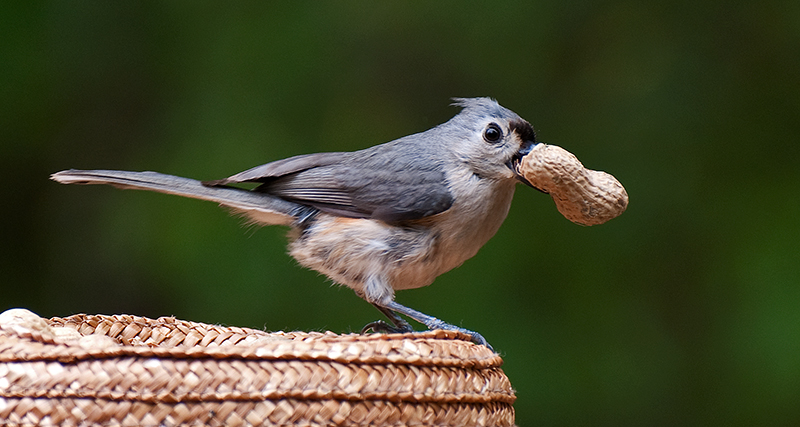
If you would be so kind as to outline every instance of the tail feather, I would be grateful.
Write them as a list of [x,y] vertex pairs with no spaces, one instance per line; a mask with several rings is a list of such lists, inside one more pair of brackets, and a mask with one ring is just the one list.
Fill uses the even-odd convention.
[[255,222],[264,225],[292,225],[297,221],[308,215],[308,207],[269,195],[231,187],[207,187],[197,180],[153,172],[137,172],[106,170],[76,170],[72,169],[54,173],[51,177],[54,181],[64,184],[108,184],[119,188],[146,190],[215,202],[231,208],[235,211],[243,214]]

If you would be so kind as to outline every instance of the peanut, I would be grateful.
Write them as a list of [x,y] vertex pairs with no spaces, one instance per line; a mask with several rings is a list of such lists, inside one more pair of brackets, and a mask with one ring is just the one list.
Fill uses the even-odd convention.
[[524,156],[519,163],[518,171],[531,185],[551,195],[559,212],[570,221],[578,224],[590,226],[604,223],[620,215],[628,207],[628,193],[616,178],[605,172],[586,169],[575,155],[560,147],[540,143],[532,148],[531,152]]

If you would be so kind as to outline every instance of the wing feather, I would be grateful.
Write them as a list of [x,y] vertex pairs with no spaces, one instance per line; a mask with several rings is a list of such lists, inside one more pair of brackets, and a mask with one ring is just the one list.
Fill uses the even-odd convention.
[[203,183],[214,186],[245,182],[258,182],[263,183],[253,190],[270,194],[284,199],[313,207],[334,215],[359,218],[372,218],[390,222],[397,222],[419,219],[445,211],[453,204],[453,198],[448,188],[442,164],[435,161],[421,162],[421,158],[433,159],[408,149],[398,149],[400,140],[354,152],[322,153],[297,156],[259,166],[224,179]]
[[353,153],[343,152],[330,152],[328,153],[317,153],[294,156],[289,158],[275,161],[255,167],[223,179],[203,182],[204,185],[211,186],[220,186],[234,183],[251,182],[265,182],[271,179],[293,173],[317,167],[329,165],[340,162]]

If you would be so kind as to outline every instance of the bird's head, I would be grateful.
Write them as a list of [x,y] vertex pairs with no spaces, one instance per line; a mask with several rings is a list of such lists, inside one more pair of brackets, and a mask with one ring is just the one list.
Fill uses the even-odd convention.
[[515,179],[529,185],[531,184],[517,172],[520,159],[537,143],[533,127],[525,120],[512,111],[503,107],[491,98],[454,98],[454,105],[464,107],[461,112],[443,125],[447,133],[453,133],[448,140],[454,141],[452,149],[458,161],[466,165],[476,177],[496,180]]

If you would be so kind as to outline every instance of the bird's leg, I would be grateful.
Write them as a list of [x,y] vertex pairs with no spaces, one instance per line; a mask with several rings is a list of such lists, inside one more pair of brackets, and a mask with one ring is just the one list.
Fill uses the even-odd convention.
[[439,329],[457,331],[471,336],[473,342],[477,344],[487,346],[491,351],[493,349],[483,336],[476,332],[465,329],[445,322],[441,320],[404,306],[394,301],[390,301],[384,305],[373,304],[391,320],[395,327],[380,321],[370,323],[362,329],[362,333],[370,329],[376,332],[410,332],[413,330],[410,325],[399,317],[398,313],[408,317],[418,322],[423,324],[430,330],[434,330]]
[[406,333],[413,332],[413,329],[409,323],[401,318],[392,310],[377,304],[373,303],[373,305],[387,317],[392,323],[392,325],[380,320],[369,323],[362,328],[361,333],[363,334],[371,330],[375,332],[392,333]]

